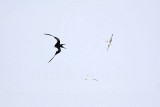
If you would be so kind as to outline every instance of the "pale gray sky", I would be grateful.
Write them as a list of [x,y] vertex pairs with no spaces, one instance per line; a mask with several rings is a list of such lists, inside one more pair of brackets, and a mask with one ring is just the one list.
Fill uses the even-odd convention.
[[[160,0],[44,0],[28,0],[24,1],[20,0],[0,0],[0,47],[1,51],[0,56],[0,107],[159,107],[160,91],[160,41]],[[60,38],[61,42],[66,44],[66,51],[64,48],[49,64],[48,62],[57,50],[53,47],[56,41],[55,39],[46,35],[42,35],[45,33],[50,33]],[[112,45],[107,52],[107,45],[105,41],[110,38],[111,34],[114,34]],[[99,81],[85,80],[85,79],[88,74]]]

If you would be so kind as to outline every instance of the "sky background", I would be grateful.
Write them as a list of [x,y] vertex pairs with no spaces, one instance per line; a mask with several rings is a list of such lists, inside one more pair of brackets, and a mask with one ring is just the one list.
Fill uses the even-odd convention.
[[[33,0],[0,0],[0,50],[0,106],[3,107],[160,107],[160,39],[160,0]],[[57,50],[53,47],[56,42],[54,38],[43,34],[45,33],[49,33],[60,38],[61,42],[66,44],[66,48],[49,63],[48,62],[53,56]],[[107,45],[105,41],[109,39],[112,34],[114,33],[112,45],[107,52]],[[92,77],[97,79],[99,81],[85,80],[85,79],[88,74]]]

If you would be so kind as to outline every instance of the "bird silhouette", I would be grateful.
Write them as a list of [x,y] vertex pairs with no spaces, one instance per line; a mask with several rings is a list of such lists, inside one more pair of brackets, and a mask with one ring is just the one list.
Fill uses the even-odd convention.
[[43,34],[46,35],[54,37],[57,41],[57,42],[54,46],[58,49],[55,54],[49,61],[48,63],[51,62],[54,57],[61,52],[61,48],[67,49],[62,45],[66,45],[64,44],[60,44],[60,42],[59,38],[56,37],[50,34],[45,34],[47,33]]
[[111,45],[112,41],[113,34],[112,34],[109,41],[105,41],[109,43],[108,44],[107,51]]

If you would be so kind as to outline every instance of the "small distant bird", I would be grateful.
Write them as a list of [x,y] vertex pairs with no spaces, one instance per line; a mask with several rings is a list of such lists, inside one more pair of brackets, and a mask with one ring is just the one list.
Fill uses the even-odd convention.
[[107,50],[108,50],[112,42],[112,40],[113,34],[112,34],[109,41],[108,40],[105,42],[108,42],[108,45]]
[[54,46],[58,49],[55,54],[49,61],[48,63],[51,62],[54,57],[61,52],[61,48],[67,49],[66,48],[62,46],[66,44],[60,44],[60,42],[59,38],[56,37],[50,34],[46,34],[46,33],[43,35],[48,35],[54,37],[57,41],[57,42]]
[[99,80],[96,79],[91,79],[97,81]]
[[89,75],[89,73],[85,79],[86,80],[90,80],[99,81],[97,79],[93,78],[92,79]]
[[89,78],[89,73],[85,79],[86,80],[90,79]]

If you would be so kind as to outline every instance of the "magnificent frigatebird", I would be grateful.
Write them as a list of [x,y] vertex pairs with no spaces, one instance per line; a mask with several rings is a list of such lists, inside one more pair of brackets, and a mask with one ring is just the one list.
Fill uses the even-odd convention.
[[48,63],[52,61],[52,60],[55,56],[56,55],[60,53],[61,52],[61,48],[67,49],[66,48],[62,46],[66,44],[60,44],[60,42],[59,38],[56,37],[50,34],[46,34],[46,33],[43,35],[48,35],[54,37],[57,41],[57,42],[54,46],[58,49],[55,54],[49,61]]
[[107,50],[108,50],[112,42],[112,41],[113,33],[112,36],[111,36],[109,41],[105,41],[109,43],[108,44]]

